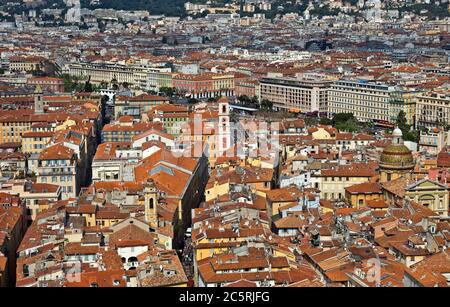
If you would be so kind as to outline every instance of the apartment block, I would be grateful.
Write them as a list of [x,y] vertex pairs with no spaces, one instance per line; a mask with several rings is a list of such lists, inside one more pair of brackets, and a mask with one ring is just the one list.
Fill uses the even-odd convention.
[[390,105],[390,92],[394,90],[394,89],[385,84],[380,84],[372,82],[347,80],[340,80],[332,84],[328,93],[329,107],[329,115],[337,113],[353,113],[356,119],[366,122],[371,120],[386,121],[390,121],[391,119],[389,107]]
[[282,109],[291,111],[304,113],[313,112],[328,113],[328,89],[332,82],[324,79],[308,78],[304,77],[300,78],[291,78],[285,77],[281,78],[277,77],[273,77],[269,78],[264,78],[260,80],[259,89],[259,102],[266,99],[273,102],[273,107],[276,109]]
[[417,102],[416,108],[417,120],[417,126],[420,127],[433,128],[439,126],[450,126],[450,95],[448,92],[432,91],[431,92],[423,93],[417,96]]

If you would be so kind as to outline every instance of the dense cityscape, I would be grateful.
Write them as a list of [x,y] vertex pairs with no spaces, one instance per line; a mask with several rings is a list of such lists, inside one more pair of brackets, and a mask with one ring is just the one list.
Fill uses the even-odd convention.
[[446,0],[168,0],[164,1],[74,0],[0,0],[0,287],[446,287],[450,286],[450,132],[450,2]]

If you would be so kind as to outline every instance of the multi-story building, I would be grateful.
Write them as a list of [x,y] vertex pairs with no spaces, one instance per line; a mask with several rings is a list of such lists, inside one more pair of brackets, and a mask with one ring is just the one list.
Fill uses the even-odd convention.
[[361,80],[341,80],[333,83],[329,91],[328,97],[329,101],[329,115],[337,113],[353,113],[356,118],[361,121],[389,122],[394,123],[402,110],[405,114],[408,125],[414,125],[416,118],[416,99],[420,92],[404,89],[397,86],[391,86],[387,84],[378,82]]
[[[244,283],[246,287],[250,285],[266,287],[297,282],[302,279],[297,276],[301,276],[303,271],[292,265],[286,255],[278,254],[276,250],[272,253],[263,247],[259,248],[254,247],[242,246],[237,254],[237,248],[233,252],[223,253],[219,252],[203,259],[198,261],[198,287],[219,287],[228,285],[233,286],[239,283]],[[306,271],[313,274],[311,268]],[[219,233],[222,231],[213,229]],[[285,276],[292,276],[288,278]]]
[[256,80],[243,80],[245,81],[240,81],[236,82],[235,87],[235,93],[236,97],[242,96],[244,95],[250,98],[259,96],[259,82]]
[[419,152],[423,150],[427,152],[432,155],[437,155],[446,145],[450,145],[450,131],[446,131],[442,128],[434,128],[427,132],[420,130],[419,148]]
[[33,114],[33,110],[29,109],[20,109],[13,112],[10,111],[6,112],[5,111],[0,113],[0,143],[21,143],[23,133],[29,131],[32,122],[31,115]]
[[149,120],[153,120],[155,122],[162,122],[165,130],[170,134],[174,135],[178,135],[182,128],[184,123],[188,121],[190,117],[187,107],[182,105],[165,104],[153,107],[151,111],[142,116]]
[[37,56],[27,56],[29,57],[21,56],[13,56],[9,58],[9,67],[10,71],[24,71],[29,72],[36,71],[42,68],[44,63],[46,60],[45,58]]
[[274,109],[282,109],[291,111],[304,113],[313,112],[327,113],[328,109],[328,89],[332,82],[323,78],[313,78],[309,77],[295,78],[282,77],[284,78],[272,77],[270,78],[264,78],[260,80],[259,89],[259,100],[260,102],[266,99],[272,102]]
[[80,177],[77,154],[74,150],[61,144],[57,144],[47,148],[39,154],[37,173],[37,183],[49,183],[55,185],[59,185],[61,188],[61,199],[66,199],[76,197],[80,189]]
[[116,97],[114,107],[115,117],[117,120],[120,116],[125,115],[133,116],[134,118],[139,119],[142,113],[149,111],[152,107],[156,105],[165,104],[169,103],[168,98],[160,96],[150,95],[143,94],[135,97],[131,97],[123,96]]
[[[130,65],[115,63],[92,63],[80,62],[78,63],[70,63],[67,68],[69,74],[77,77],[84,78],[90,77],[90,82],[98,85],[104,82],[111,83],[114,79],[118,84],[127,83],[133,88],[148,89],[148,85],[152,83],[150,81],[150,75],[160,71],[157,68],[147,65],[130,64]],[[168,69],[167,68],[162,70],[164,71]]]
[[54,133],[50,131],[27,131],[22,134],[22,151],[29,154],[40,153],[47,145],[50,141]]
[[152,91],[159,92],[160,89],[164,87],[170,88],[173,87],[172,77],[173,75],[170,69],[168,68],[158,68],[160,69],[154,68],[156,69],[151,69],[148,73],[148,79],[147,90]]
[[141,150],[136,150],[131,147],[129,142],[107,142],[99,145],[95,156],[93,160],[92,167],[93,178],[91,179],[95,182],[100,181],[102,182],[107,181],[134,181],[134,168],[142,157]]
[[14,199],[7,194],[5,195],[0,195],[1,204],[0,207],[0,233],[2,234],[0,237],[0,287],[14,287],[16,279],[15,273],[16,271],[16,264],[17,256],[16,251],[25,233],[26,227],[26,221],[24,208],[20,202],[20,199]]
[[[193,158],[184,156],[176,157],[176,154],[166,149],[161,149],[145,159],[134,169],[135,181],[148,184],[146,191],[145,202],[146,220],[152,225],[156,224],[157,208],[165,210],[169,210],[173,207],[171,220],[173,235],[173,246],[178,247],[183,239],[183,233],[191,222],[192,209],[198,207],[203,198],[202,197],[208,176],[207,160],[205,156],[198,158]],[[159,200],[164,194],[164,202]],[[158,193],[161,197],[157,197]]]
[[433,128],[439,126],[450,126],[450,93],[443,91],[430,91],[432,92],[423,93],[417,96],[417,100],[416,109],[417,119],[416,126],[419,127]]
[[186,94],[193,98],[208,98],[220,96],[234,96],[234,74],[224,74],[204,73],[196,75],[180,74],[173,75],[173,86],[178,92]]
[[27,217],[28,221],[34,220],[37,214],[39,214],[46,205],[40,202],[58,201],[61,197],[61,190],[60,186],[54,184],[42,183],[36,183],[31,181],[19,180],[14,180],[2,184],[1,188],[1,192],[7,193],[13,195],[20,197],[25,204],[27,209]]
[[387,85],[374,82],[369,82],[362,80],[341,80],[335,82],[332,84],[328,93],[328,109],[330,115],[338,113],[353,113],[356,119],[365,122],[374,120],[379,121],[390,121],[392,118],[390,110],[390,104],[391,98],[390,93],[395,89]]
[[124,116],[119,119],[118,123],[105,125],[102,131],[102,137],[101,135],[102,142],[131,142],[133,137],[151,129],[162,130],[162,122],[140,122],[134,123],[132,117]]
[[38,85],[43,89],[47,91],[58,93],[60,92],[64,92],[64,81],[62,78],[46,77],[33,77],[28,79],[27,80],[27,84],[35,86]]
[[[27,172],[27,158],[24,153],[15,151],[17,152],[0,152],[0,177],[11,178],[18,176],[24,176]],[[8,145],[7,143],[2,145]]]
[[390,102],[389,106],[390,116],[389,122],[395,123],[399,113],[403,111],[405,114],[408,125],[414,125],[416,118],[416,96],[420,93],[417,91],[403,90],[399,89],[390,93]]
[[319,173],[313,174],[311,179],[313,186],[321,191],[320,197],[322,198],[335,200],[340,199],[344,199],[345,195],[345,188],[357,184],[369,182],[377,174],[372,164],[357,163],[340,166],[334,169],[324,169]]

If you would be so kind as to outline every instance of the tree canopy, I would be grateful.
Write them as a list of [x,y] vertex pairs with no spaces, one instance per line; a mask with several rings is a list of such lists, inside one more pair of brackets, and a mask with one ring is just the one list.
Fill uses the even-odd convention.
[[403,140],[407,141],[418,142],[419,138],[419,131],[415,130],[411,130],[411,125],[408,125],[406,115],[406,114],[403,110],[401,111],[400,111],[397,117],[396,122],[397,127],[402,131],[403,136]]

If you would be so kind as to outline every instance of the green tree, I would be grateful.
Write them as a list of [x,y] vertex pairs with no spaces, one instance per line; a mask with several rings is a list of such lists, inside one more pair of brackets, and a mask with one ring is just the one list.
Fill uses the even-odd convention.
[[259,97],[253,96],[251,100],[251,104],[256,105],[257,105],[259,101],[258,98]]
[[357,132],[359,129],[357,123],[354,119],[350,119],[344,122],[339,122],[335,127],[340,131],[353,132]]
[[81,81],[81,79],[74,76],[72,76],[68,74],[64,74],[60,76],[63,78],[64,82],[64,88],[65,92],[82,91],[84,87],[84,85]]
[[238,97],[239,102],[240,102],[245,105],[249,104],[251,101],[251,99],[246,95],[242,95]]
[[408,128],[410,128],[407,123],[406,113],[402,110],[401,110],[398,115],[396,120],[396,124],[402,131],[403,132],[410,129]]
[[354,117],[353,113],[338,113],[333,115],[332,122],[333,125],[337,125],[337,124],[346,122],[350,120],[356,121],[355,117]]
[[159,90],[159,92],[163,94],[164,96],[171,97],[175,94],[175,88],[171,87],[161,87]]
[[336,113],[338,114],[334,114],[332,120],[330,121],[326,119],[321,119],[322,124],[323,123],[328,123],[335,127],[336,128],[341,131],[352,132],[356,132],[360,130],[360,125],[361,125],[354,116],[353,113]]
[[[325,125],[332,125],[333,123],[334,122],[330,119],[326,117],[321,117],[319,121],[320,124]],[[316,119],[315,116],[314,119]]]
[[87,80],[84,85],[84,87],[83,91],[86,92],[93,92],[93,87],[89,80]]
[[404,132],[402,137],[404,141],[418,142],[420,137],[420,132],[416,130],[413,131],[409,130],[405,132]]
[[420,137],[420,132],[417,130],[411,130],[411,125],[408,125],[407,121],[406,114],[403,110],[401,110],[398,115],[396,120],[396,124],[398,128],[402,131],[402,137],[404,141],[418,142]]
[[262,110],[271,111],[273,107],[273,102],[269,100],[265,99],[264,98],[261,102],[261,108]]

